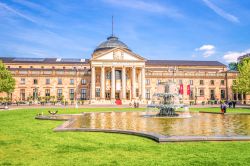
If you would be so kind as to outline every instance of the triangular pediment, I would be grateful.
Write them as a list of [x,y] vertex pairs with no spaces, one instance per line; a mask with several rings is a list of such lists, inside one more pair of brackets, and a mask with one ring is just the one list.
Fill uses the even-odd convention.
[[115,48],[110,50],[109,50],[98,55],[93,57],[91,60],[93,61],[94,60],[113,61],[145,61],[147,60],[142,57],[132,52],[125,49],[119,48]]

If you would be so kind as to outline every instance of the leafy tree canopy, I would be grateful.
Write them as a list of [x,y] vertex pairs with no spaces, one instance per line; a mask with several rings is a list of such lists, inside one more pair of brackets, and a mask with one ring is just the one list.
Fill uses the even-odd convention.
[[229,66],[228,66],[230,70],[237,71],[238,69],[238,63],[234,62],[229,63]]
[[4,63],[3,65],[2,61],[0,61],[0,92],[5,92],[9,94],[9,93],[13,92],[13,91],[15,87],[15,79],[13,78],[11,72],[6,69]]
[[240,62],[238,65],[238,67],[239,75],[234,83],[233,88],[234,90],[239,92],[240,93],[244,93],[249,94],[250,92],[250,57],[246,57],[248,58],[245,58],[241,61]]

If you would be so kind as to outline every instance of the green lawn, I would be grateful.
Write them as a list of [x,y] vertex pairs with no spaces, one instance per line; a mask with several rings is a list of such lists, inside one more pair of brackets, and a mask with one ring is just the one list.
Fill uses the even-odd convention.
[[[213,166],[220,165],[250,165],[250,142],[199,142],[177,143],[166,143],[160,144],[146,138],[128,135],[104,133],[74,132],[52,132],[54,128],[64,122],[56,121],[52,121],[38,120],[34,119],[34,115],[48,109],[22,109],[24,110],[6,111],[0,111],[0,165],[70,165],[158,165],[209,165]],[[78,110],[72,109],[60,109],[58,113],[72,113],[92,111],[101,111],[130,110],[132,109],[102,108],[95,109],[87,108]],[[238,109],[234,112],[241,112],[250,111],[249,109]],[[200,111],[209,109],[194,109]],[[212,111],[217,109],[210,109]]]

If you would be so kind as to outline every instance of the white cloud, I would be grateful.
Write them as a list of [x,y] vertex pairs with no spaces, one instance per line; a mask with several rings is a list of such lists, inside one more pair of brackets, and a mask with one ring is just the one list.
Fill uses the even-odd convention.
[[[54,28],[55,27],[54,23],[50,22],[46,17],[46,19],[44,18],[33,16],[32,14],[28,14],[28,12],[24,10],[22,11],[16,9],[12,7],[11,6],[4,3],[0,2],[0,15],[2,11],[5,15],[4,16],[8,19],[12,18],[18,19],[20,18],[38,25],[50,28]],[[48,14],[49,12],[49,10],[47,10],[41,6],[37,5],[38,6],[34,6],[37,4],[32,3],[33,7],[32,9],[40,10],[44,10],[40,12],[44,13],[43,14],[47,12]],[[23,1],[21,2],[25,2],[27,1]],[[30,7],[31,9],[31,5],[30,3]]]
[[161,4],[154,2],[150,2],[142,0],[102,0],[105,2],[113,5],[130,8],[134,9],[141,10],[154,13],[164,13],[168,15],[168,16],[175,17],[182,17],[182,15],[178,10],[173,7],[167,6],[167,7]]
[[230,51],[226,53],[223,57],[224,60],[229,63],[232,62],[237,62],[237,58],[240,56],[244,55],[248,53],[250,53],[250,49],[247,50],[242,52]]
[[214,4],[208,0],[203,0],[204,3],[211,9],[220,16],[228,20],[228,21],[235,22],[239,22],[239,19],[235,16],[225,11]]
[[1,3],[0,1],[0,10],[2,7],[2,9],[7,11],[26,20],[29,21],[33,22],[34,23],[38,23],[36,20],[29,16],[25,14],[23,14],[23,13],[18,11],[4,3]]
[[199,51],[202,52],[203,57],[207,58],[208,57],[214,54],[215,52],[215,46],[214,45],[206,44],[208,45],[203,45],[200,47],[195,49],[195,51]]
[[44,13],[50,13],[52,12],[48,9],[42,6],[37,3],[31,2],[32,1],[22,0],[14,0],[12,1],[21,5],[29,8],[35,10],[40,11]]

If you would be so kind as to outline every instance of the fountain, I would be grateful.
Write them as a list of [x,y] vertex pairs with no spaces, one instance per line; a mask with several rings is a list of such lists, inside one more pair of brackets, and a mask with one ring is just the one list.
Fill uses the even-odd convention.
[[[141,136],[153,139],[159,142],[195,141],[244,141],[250,141],[250,115],[243,114],[227,115],[204,113],[193,112],[191,118],[188,107],[183,104],[182,99],[182,95],[180,95],[176,84],[172,82],[168,82],[166,83],[162,83],[157,87],[156,92],[152,97],[153,102],[148,106],[148,110],[146,112],[136,111],[121,112],[117,111],[113,112],[86,112],[79,114],[52,115],[56,113],[50,111],[51,115],[45,116],[42,113],[36,116],[37,119],[58,120],[67,120],[64,124],[57,127],[53,131],[72,131],[95,132],[121,133]],[[182,112],[180,108],[184,108]],[[220,125],[215,125],[215,122]]]
[[180,115],[176,113],[176,109],[180,108],[184,108],[185,113],[183,114],[182,115],[182,116],[185,115],[185,117],[191,117],[189,113],[189,111],[188,107],[183,104],[182,99],[182,95],[179,94],[178,89],[176,83],[172,82],[167,82],[163,83],[160,83],[157,88],[156,92],[153,96],[152,103],[147,106],[149,108],[156,108],[160,111],[159,112],[157,115],[157,116],[164,117],[176,117]]

